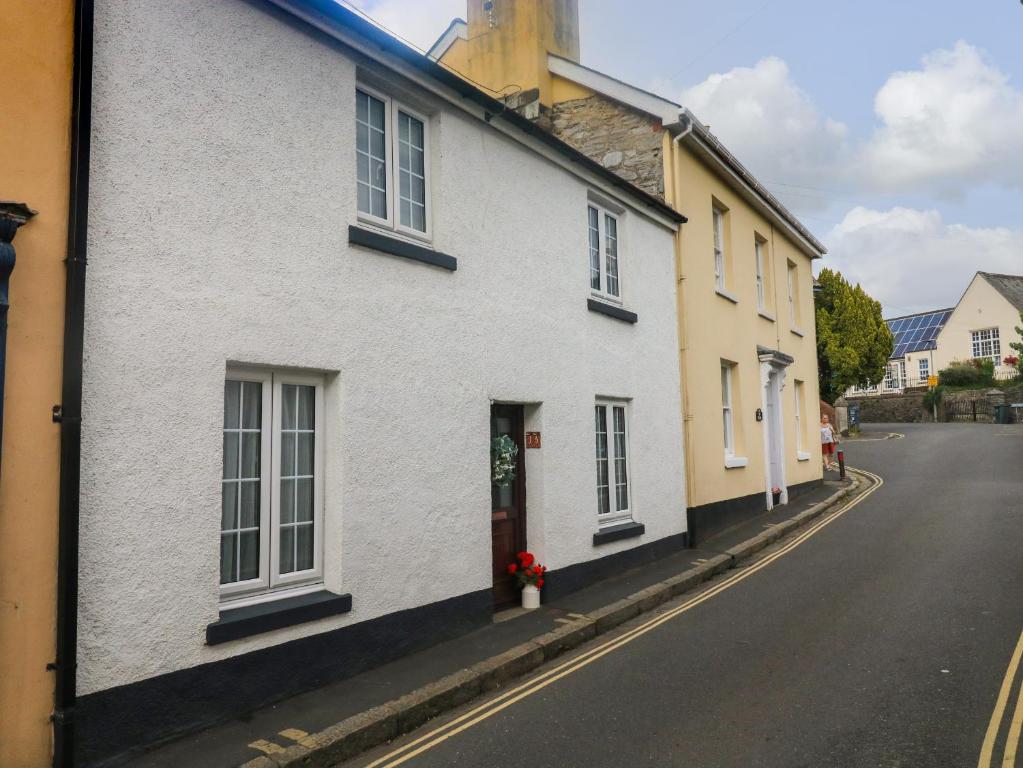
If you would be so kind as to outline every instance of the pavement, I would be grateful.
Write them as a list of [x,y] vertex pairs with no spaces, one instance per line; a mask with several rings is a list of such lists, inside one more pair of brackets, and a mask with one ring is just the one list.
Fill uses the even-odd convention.
[[868,425],[872,434],[897,433],[902,438],[848,440],[844,446],[849,464],[881,475],[884,483],[837,516],[821,520],[691,593],[682,595],[539,668],[519,684],[437,718],[417,730],[345,764],[354,768],[467,766],[553,768],[629,766],[745,767],[1012,767],[1023,719],[1019,657],[1023,625],[1023,425],[955,424]]
[[707,571],[701,579],[711,575],[708,565],[715,565],[715,573],[733,564],[721,554],[775,528],[781,536],[780,524],[819,505],[827,498],[850,487],[851,481],[840,482],[836,473],[830,473],[822,486],[708,540],[698,548],[688,549],[598,583],[530,612],[515,610],[498,613],[493,624],[469,634],[383,666],[245,715],[241,718],[165,744],[144,754],[115,761],[109,765],[129,765],[144,768],[168,768],[186,765],[192,768],[222,768],[241,764],[265,754],[281,756],[280,750],[307,740],[308,735],[329,730],[331,726],[409,694],[440,679],[459,674],[473,665],[481,665],[548,632],[570,630],[572,626],[590,623],[586,637],[593,637],[593,620],[581,618],[598,615],[604,609],[687,571]]

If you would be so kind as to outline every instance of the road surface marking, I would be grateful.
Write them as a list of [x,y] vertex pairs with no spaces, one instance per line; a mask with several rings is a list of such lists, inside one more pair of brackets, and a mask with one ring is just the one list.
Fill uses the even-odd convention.
[[1009,732],[1007,737],[1005,750],[1003,756],[1002,768],[1015,768],[1017,751],[1020,743],[1021,728],[1023,728],[1023,687],[1021,687],[1014,714],[1011,723]]
[[269,755],[274,753],[283,751],[283,747],[275,743],[261,739],[248,744],[248,746]]
[[498,713],[521,700],[538,692],[549,685],[631,642],[639,637],[710,599],[756,573],[791,551],[869,496],[884,484],[884,479],[870,472],[850,469],[850,471],[873,480],[874,485],[838,509],[817,522],[773,553],[741,571],[734,571],[717,585],[687,600],[683,604],[650,619],[642,624],[571,659],[523,683],[417,738],[370,763],[365,768],[389,768],[400,765]]
[[[1023,651],[1023,631],[1022,633],[1012,655],[996,701],[995,708],[988,726],[978,762],[978,768],[990,768],[994,747],[1010,692]],[[1017,715],[1021,709],[1017,704]],[[1017,740],[1019,734],[1017,729]]]

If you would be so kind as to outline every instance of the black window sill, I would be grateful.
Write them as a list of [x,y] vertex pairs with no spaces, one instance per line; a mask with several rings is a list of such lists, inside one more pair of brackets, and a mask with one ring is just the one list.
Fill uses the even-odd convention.
[[396,256],[428,264],[452,271],[457,270],[457,258],[396,238],[356,226],[349,225],[349,243]]
[[222,610],[217,621],[206,626],[206,645],[214,645],[255,635],[327,617],[350,612],[353,598],[350,594],[337,595],[326,590],[238,608]]
[[637,537],[643,535],[645,531],[645,527],[643,524],[630,521],[602,529],[593,535],[593,545],[595,546],[629,538]]
[[639,320],[637,314],[615,306],[593,299],[587,299],[587,305],[589,310],[618,320],[634,324]]

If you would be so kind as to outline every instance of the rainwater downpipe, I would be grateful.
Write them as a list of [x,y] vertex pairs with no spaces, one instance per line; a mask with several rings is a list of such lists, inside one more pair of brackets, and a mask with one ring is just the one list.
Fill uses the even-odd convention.
[[[688,326],[686,315],[688,307],[685,294],[686,282],[684,254],[682,248],[681,225],[676,240],[676,257],[678,265],[678,291],[680,343],[680,375],[682,387],[682,396],[686,498],[687,507],[693,506],[694,469],[693,462],[693,448],[689,391],[687,374]],[[676,211],[680,211],[681,187],[679,181],[680,175],[679,162],[680,142],[692,132],[693,126],[692,118],[684,113],[680,113],[680,119],[685,126],[672,142],[671,170],[672,174],[672,202]]]
[[70,173],[62,370],[61,402],[53,407],[53,419],[60,427],[60,453],[56,627],[56,659],[47,667],[55,672],[55,685],[53,719],[53,768],[72,768],[75,763],[75,716],[76,694],[81,438],[81,420],[88,201],[90,152],[94,0],[75,0],[74,15],[70,153]]

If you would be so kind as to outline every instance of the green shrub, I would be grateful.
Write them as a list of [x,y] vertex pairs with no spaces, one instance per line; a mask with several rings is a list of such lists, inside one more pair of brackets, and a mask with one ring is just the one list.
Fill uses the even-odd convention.
[[988,359],[975,359],[967,361],[954,361],[946,368],[938,373],[939,385],[948,386],[990,386],[994,384],[994,363]]

